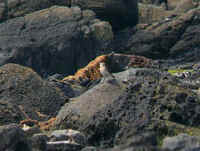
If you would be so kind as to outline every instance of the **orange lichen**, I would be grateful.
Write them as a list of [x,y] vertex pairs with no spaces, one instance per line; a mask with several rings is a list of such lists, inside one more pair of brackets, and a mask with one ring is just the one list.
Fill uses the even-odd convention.
[[85,79],[94,80],[99,79],[102,75],[100,74],[99,67],[100,62],[105,62],[107,60],[107,56],[105,55],[103,55],[96,58],[96,59],[90,62],[87,66],[83,68],[78,70],[75,74],[76,75],[71,76],[68,76],[63,79],[63,81],[72,80],[78,80]]
[[25,124],[32,127],[33,126],[37,125],[38,127],[39,123],[37,120],[28,119],[24,119],[26,120],[20,121],[20,126],[23,126]]
[[128,64],[128,67],[151,67],[152,65],[152,60],[150,59],[144,58],[146,57],[138,56],[131,56]]
[[39,126],[41,130],[50,130],[50,128],[52,128],[55,120],[57,119],[54,117],[52,118],[47,121],[43,122],[39,122]]

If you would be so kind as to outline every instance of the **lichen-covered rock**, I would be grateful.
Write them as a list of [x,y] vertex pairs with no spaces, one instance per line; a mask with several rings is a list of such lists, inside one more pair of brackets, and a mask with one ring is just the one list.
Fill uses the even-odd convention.
[[[111,146],[117,142],[117,144],[122,144],[127,141],[128,136],[132,135],[133,133],[145,131],[152,123],[153,127],[148,129],[156,132],[156,125],[153,120],[165,120],[191,126],[196,126],[200,124],[198,119],[200,114],[199,110],[200,106],[200,101],[198,96],[188,88],[181,87],[181,81],[180,81],[166,72],[154,69],[144,69],[129,69],[130,72],[125,71],[121,73],[116,74],[115,77],[120,87],[114,85],[110,83],[102,82],[89,90],[85,93],[77,98],[74,98],[72,102],[65,104],[59,113],[55,122],[55,126],[61,128],[70,128],[77,129],[85,133],[88,139],[89,143],[94,145]],[[119,82],[126,79],[126,83]]]
[[0,126],[0,135],[1,139],[0,144],[0,150],[3,151],[31,151],[31,145],[27,138],[26,137],[24,132],[18,125],[14,124],[9,124],[11,125]]
[[125,52],[131,54],[141,55],[150,58],[158,59],[165,58],[175,59],[180,62],[180,61],[184,61],[184,63],[198,61],[199,59],[199,52],[200,48],[199,44],[200,42],[199,38],[200,28],[199,23],[200,25],[200,8],[196,8],[189,11],[179,16],[173,15],[165,19],[152,24],[153,25],[147,25],[145,29],[132,31],[132,35],[127,32],[131,32],[131,30],[125,31],[125,33],[120,33],[116,37],[121,38],[119,37],[125,35],[126,39],[119,41],[117,38],[111,47],[112,50],[118,52]]
[[[8,101],[2,100],[0,100],[0,125],[3,125],[13,123],[18,123],[22,120],[26,118],[26,116],[20,109],[17,105],[13,104]],[[37,115],[35,112],[35,116],[37,117]],[[34,111],[32,114],[34,115]]]
[[[7,64],[0,67],[0,95],[2,104],[8,102],[14,106],[18,106],[23,114],[24,114],[23,118],[26,119],[26,118],[37,119],[43,119],[39,117],[39,112],[44,114],[48,116],[46,117],[47,119],[49,115],[56,115],[56,113],[60,108],[66,101],[67,98],[64,96],[61,90],[57,88],[57,89],[53,88],[49,83],[45,81],[35,72],[32,69],[15,64]],[[2,118],[6,118],[6,115],[5,117]]]
[[47,74],[58,73],[67,74],[71,74],[81,67],[85,66],[89,61],[98,55],[102,53],[102,50],[106,48],[107,44],[112,40],[113,36],[112,29],[111,25],[107,22],[102,22],[95,18],[95,13],[87,10],[81,11],[79,7],[73,7],[71,8],[65,7],[54,6],[47,9],[42,10],[26,15],[23,17],[19,17],[0,24],[0,47],[0,65],[8,63],[15,63],[31,67],[33,69],[41,75],[46,76]]
[[190,136],[186,134],[179,134],[178,136],[170,137],[165,138],[163,141],[163,143],[162,148],[171,150],[182,151],[196,151],[200,149],[200,137]]
[[36,0],[38,1],[32,0],[4,0],[0,1],[0,22],[16,17],[23,16],[26,14],[31,13],[31,12],[43,9],[50,7],[54,5],[58,5],[67,6],[68,2],[69,1],[63,0],[58,0],[54,1],[50,0]]

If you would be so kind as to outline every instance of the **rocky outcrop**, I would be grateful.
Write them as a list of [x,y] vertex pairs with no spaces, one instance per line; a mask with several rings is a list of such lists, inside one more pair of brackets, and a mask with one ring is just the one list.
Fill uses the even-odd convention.
[[200,137],[194,136],[190,136],[186,134],[179,134],[178,136],[172,137],[168,137],[163,140],[163,143],[162,148],[169,149],[169,150],[186,151],[192,151],[199,150],[200,148]]
[[18,0],[6,0],[1,2],[0,3],[0,22],[13,18],[26,15],[26,14],[31,13],[35,11],[45,9],[50,7],[54,5],[65,6],[71,7],[72,6],[78,6],[85,10],[85,9],[89,9],[94,11],[97,15],[100,18],[107,21],[111,22],[114,28],[120,29],[121,28],[134,25],[136,24],[138,19],[138,15],[137,0],[132,1],[130,0],[125,1],[121,0],[116,1],[116,0],[105,1],[101,0],[96,1],[88,0],[87,1],[83,0],[59,0],[55,1],[49,0],[22,0],[24,1]]
[[[0,96],[1,106],[4,104],[12,104],[10,106],[6,107],[12,111],[7,110],[7,115],[0,121],[8,121],[3,124],[5,124],[10,120],[7,116],[12,116],[16,118],[15,120],[10,122],[20,121],[20,120],[29,118],[34,119],[47,119],[49,115],[54,116],[61,106],[65,103],[67,98],[65,97],[60,89],[56,89],[52,87],[49,83],[42,80],[40,76],[35,72],[32,69],[18,65],[14,64],[7,64],[0,67]],[[4,108],[0,111],[5,113]],[[44,114],[43,117],[39,115]],[[15,108],[13,107],[18,106]]]
[[170,16],[175,12],[171,11],[166,11],[164,8],[155,6],[156,5],[151,5],[139,3],[138,5],[139,15],[139,23],[143,23],[148,24],[158,21],[162,20],[169,16]]
[[[199,21],[200,13],[200,9],[196,8],[184,13],[180,16],[173,16],[169,17],[164,20],[151,24],[153,25],[148,25],[143,29],[136,29],[132,31],[130,29],[124,33],[120,33],[114,38],[116,39],[112,47],[112,51],[116,50],[120,52],[125,52],[131,54],[135,54],[145,56],[149,58],[159,59],[164,58],[178,59],[179,61],[183,61],[187,62],[192,61],[198,61],[200,48],[199,45],[199,35],[200,27],[199,29],[200,19]],[[120,36],[125,37],[125,40],[119,40]],[[132,34],[127,33],[131,32]]]
[[46,9],[29,14],[23,17],[12,19],[7,22],[0,24],[0,35],[2,35],[0,38],[0,65],[12,62],[15,63],[31,67],[37,72],[44,76],[51,73],[58,73],[71,74],[81,67],[85,65],[92,59],[99,54],[101,54],[103,50],[113,37],[112,28],[108,22],[102,22],[95,18],[95,13],[89,10],[82,11],[77,7],[67,8],[69,7],[61,7],[55,6],[48,9]]
[[0,135],[1,139],[0,144],[0,150],[5,151],[9,150],[10,151],[30,151],[32,150],[30,144],[27,139],[24,132],[23,131],[19,126],[14,124],[9,124],[11,125],[1,126],[0,127]]
[[5,21],[5,20],[21,16],[25,16],[24,15],[32,12],[35,11],[43,9],[50,7],[54,5],[60,5],[67,6],[68,2],[69,1],[63,0],[59,0],[55,1],[49,0],[36,0],[38,1],[30,0],[2,0],[0,3],[0,22]]
[[105,81],[100,83],[77,98],[74,98],[71,103],[67,103],[60,111],[54,124],[58,128],[71,128],[83,131],[86,135],[90,144],[108,146],[115,144],[122,144],[127,141],[128,136],[140,131],[144,132],[146,129],[154,131],[158,130],[156,122],[151,120],[165,120],[191,126],[199,125],[198,118],[200,113],[199,113],[198,109],[200,105],[198,96],[188,88],[182,87],[179,80],[165,72],[153,69],[130,69],[121,73],[115,74],[116,82]]

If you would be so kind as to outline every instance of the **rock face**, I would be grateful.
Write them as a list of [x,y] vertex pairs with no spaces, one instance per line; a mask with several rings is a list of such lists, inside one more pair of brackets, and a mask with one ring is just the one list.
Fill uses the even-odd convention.
[[88,9],[92,10],[96,13],[98,17],[104,20],[111,22],[114,28],[121,28],[125,26],[129,26],[134,25],[137,23],[138,19],[138,15],[137,0],[132,1],[130,0],[125,1],[121,0],[112,0],[106,1],[100,0],[96,1],[88,0],[87,1],[83,0],[59,0],[55,1],[49,0],[22,0],[24,1],[18,0],[8,0],[0,2],[0,22],[12,18],[16,17],[23,16],[26,14],[31,13],[35,11],[43,9],[48,8],[54,5],[65,6],[77,6],[77,5],[83,9]]
[[[16,118],[16,119],[12,122],[21,120],[22,117],[34,119],[39,119],[39,113],[42,113],[46,115],[56,115],[56,113],[65,102],[67,98],[62,94],[61,90],[52,88],[51,85],[41,79],[41,77],[31,69],[29,68],[14,64],[7,64],[5,65],[0,67],[0,97],[1,105],[4,104],[13,104],[11,107],[11,114],[16,111],[15,115],[11,115]],[[16,110],[12,107],[14,107],[17,106]],[[7,114],[8,115],[2,118],[6,118],[9,114]],[[20,111],[17,111],[19,107]],[[0,111],[2,112],[4,109]],[[22,115],[19,113],[23,113]],[[19,115],[21,115],[21,119],[20,116]]]
[[4,23],[0,24],[0,35],[2,35],[0,38],[0,65],[12,62],[15,63],[31,67],[37,72],[44,76],[48,73],[59,73],[70,74],[74,73],[77,69],[85,65],[93,58],[97,55],[101,53],[102,49],[106,46],[113,37],[112,28],[108,22],[102,22],[96,19],[94,12],[88,10],[82,11],[77,7],[67,8],[69,7],[61,7],[55,6],[48,9],[46,9],[29,14],[23,17],[12,19]]
[[32,0],[2,0],[0,3],[0,21],[2,21],[16,17],[22,16],[26,14],[31,13],[31,12],[43,9],[50,7],[54,5],[63,5],[67,6],[67,4],[68,4],[66,0],[59,0],[55,1],[49,0],[36,0],[38,1]]
[[[148,127],[153,130],[151,127],[156,127],[157,123],[150,120],[165,120],[179,123],[192,126],[199,125],[199,112],[200,102],[198,96],[189,89],[181,86],[181,82],[167,73],[162,71],[149,69],[131,69],[115,75],[120,88],[115,86],[113,83],[102,82],[83,94],[77,98],[74,98],[72,102],[65,104],[59,113],[54,126],[61,128],[71,128],[83,131],[87,136],[89,143],[95,145],[111,146],[114,144],[123,144],[131,134],[138,132],[143,131]],[[126,80],[125,84],[121,79]]]
[[[200,21],[200,9],[196,8],[184,13],[180,16],[172,16],[164,20],[160,21],[148,26],[144,29],[135,30],[132,31],[132,35],[121,33],[115,38],[117,42],[112,46],[113,50],[117,50],[121,52],[126,51],[126,53],[140,55],[156,59],[165,58],[169,58],[178,59],[186,62],[191,61],[198,61],[200,48],[199,43],[200,42],[199,38],[200,25],[199,27]],[[124,41],[119,41],[117,38],[119,35],[126,37]]]
[[180,134],[180,135],[173,137],[168,137],[163,140],[163,143],[162,148],[173,150],[182,151],[195,151],[200,149],[200,139],[199,137],[191,136],[190,136],[186,134]]
[[[8,101],[6,101],[2,99],[1,101],[0,99],[0,125],[8,124],[13,123],[17,123],[22,120],[26,118],[26,116],[20,109],[17,105],[13,104]],[[36,118],[37,116],[37,114],[35,113]],[[34,112],[32,113],[33,115],[34,113]]]
[[0,135],[1,139],[0,144],[0,150],[5,151],[31,151],[30,144],[27,139],[22,129],[18,127],[18,126],[14,124],[9,124],[11,125],[4,126],[0,126]]
[[101,0],[96,1],[92,0],[72,0],[72,6],[75,5],[77,5],[83,9],[90,9],[94,11],[97,15],[97,16],[103,20],[109,21],[114,29],[120,29],[124,27],[131,26],[135,25],[138,21],[138,0],[129,0],[125,1],[121,0],[111,0],[107,1]]

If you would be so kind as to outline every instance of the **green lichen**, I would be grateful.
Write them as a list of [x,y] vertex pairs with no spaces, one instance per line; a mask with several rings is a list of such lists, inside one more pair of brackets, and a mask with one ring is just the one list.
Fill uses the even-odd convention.
[[188,70],[190,69],[185,70],[187,69],[169,69],[168,72],[172,75],[179,73],[188,72],[193,72],[193,70],[192,69]]

